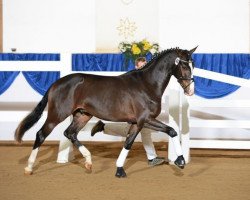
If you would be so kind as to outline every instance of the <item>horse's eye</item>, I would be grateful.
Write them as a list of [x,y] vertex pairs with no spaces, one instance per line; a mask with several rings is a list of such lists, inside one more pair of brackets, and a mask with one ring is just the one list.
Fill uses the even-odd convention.
[[185,65],[181,67],[185,70],[188,70],[188,67]]

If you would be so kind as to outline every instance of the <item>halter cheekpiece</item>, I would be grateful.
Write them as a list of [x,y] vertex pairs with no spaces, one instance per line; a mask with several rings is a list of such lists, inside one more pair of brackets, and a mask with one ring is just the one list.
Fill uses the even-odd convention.
[[[177,79],[180,84],[183,88],[184,90],[194,82],[194,78],[190,77],[185,77],[181,76]],[[179,58],[178,56],[175,60],[175,65],[176,65],[178,66],[180,62],[187,63],[189,64],[190,63],[194,64],[193,63],[192,59],[191,61],[187,61]],[[191,80],[191,81],[188,85],[184,86],[181,82],[183,80]]]

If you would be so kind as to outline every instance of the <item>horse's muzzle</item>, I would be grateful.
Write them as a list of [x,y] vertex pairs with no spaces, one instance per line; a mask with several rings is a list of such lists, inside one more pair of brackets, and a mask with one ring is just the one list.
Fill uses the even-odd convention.
[[192,96],[194,93],[194,82],[192,82],[188,87],[184,89],[184,94],[188,96]]

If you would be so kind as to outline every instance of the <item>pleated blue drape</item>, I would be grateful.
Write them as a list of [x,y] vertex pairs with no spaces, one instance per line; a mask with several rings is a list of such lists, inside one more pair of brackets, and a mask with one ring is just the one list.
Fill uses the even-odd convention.
[[0,53],[0,60],[3,61],[59,61],[60,59],[60,54],[56,53]]
[[[250,78],[250,54],[193,54],[193,58],[195,62],[195,66],[199,68],[208,70],[238,77],[248,79]],[[195,94],[202,97],[210,99],[223,97],[237,90],[239,86],[234,85],[203,78],[199,77],[195,77]]]
[[[129,71],[135,68],[135,64],[131,60],[127,61],[124,56],[124,55],[120,53],[100,54],[96,54],[92,53],[94,54],[72,54],[72,70],[75,71]],[[152,56],[151,54],[147,54],[146,59],[149,60]]]
[[[47,90],[53,82],[60,78],[60,72],[55,72],[51,71],[53,72],[22,72],[25,78],[34,90],[41,94],[42,95],[44,95]],[[60,61],[60,54],[42,54],[28,53],[24,54],[6,53],[2,53],[4,54],[0,54],[0,60],[3,61]],[[19,73],[20,72],[9,72],[1,71],[0,74],[0,95],[6,91],[10,86],[13,82]]]
[[0,95],[2,94],[8,89],[15,79],[20,72],[15,72],[1,71],[0,74]]
[[32,88],[39,93],[39,94],[44,95],[51,85],[53,83],[58,79],[60,78],[60,72],[55,72],[51,71],[49,72],[22,72],[25,78]]
[[[234,76],[249,79],[250,77],[250,54],[193,54],[193,58],[195,62],[196,67]],[[134,64],[132,61],[126,62],[124,55],[120,53],[113,54],[72,54],[72,71],[126,71],[134,69]],[[233,92],[239,88],[238,86],[203,78],[195,77],[195,94],[205,98],[218,98],[223,97]],[[60,78],[60,72],[22,72],[29,84],[38,92],[43,95],[54,81]],[[51,61],[60,61],[60,54],[11,54],[0,54],[0,61],[9,60],[16,61],[14,60]],[[0,72],[0,94],[6,91],[15,79],[19,72]],[[147,55],[147,60],[151,59],[151,54]]]

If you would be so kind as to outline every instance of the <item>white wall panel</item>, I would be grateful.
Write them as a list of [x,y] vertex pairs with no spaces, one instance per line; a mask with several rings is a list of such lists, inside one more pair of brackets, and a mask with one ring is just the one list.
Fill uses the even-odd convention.
[[4,52],[10,52],[10,48],[16,48],[18,52],[27,52],[31,53],[42,52],[95,52],[95,1],[91,0],[73,0],[69,1],[63,0],[3,0],[3,48]]
[[178,47],[185,49],[190,49],[198,45],[200,45],[196,52],[205,53],[250,53],[250,39],[249,41],[250,33],[249,11],[250,7],[249,0],[210,0],[208,1],[192,0],[187,1],[183,0],[170,1],[162,0],[160,2],[160,43],[163,48]]

